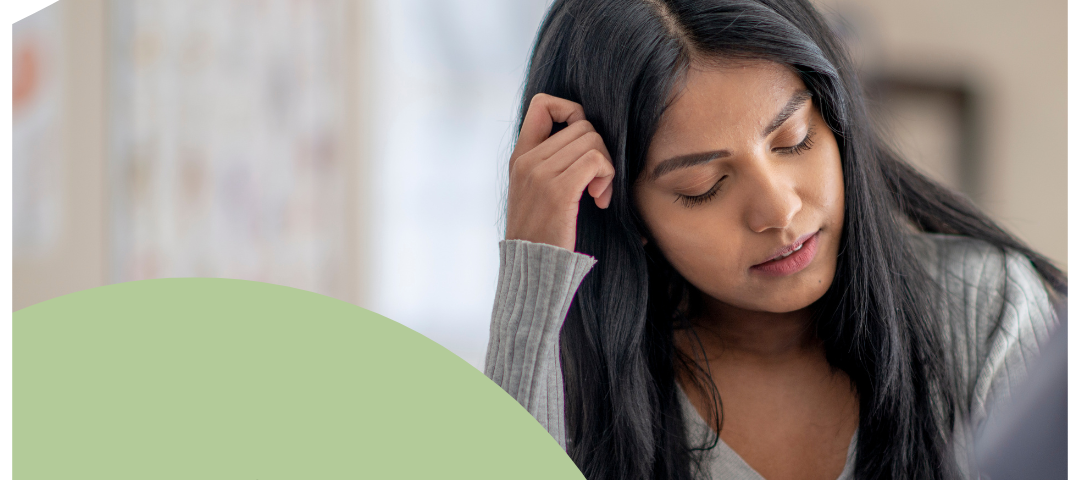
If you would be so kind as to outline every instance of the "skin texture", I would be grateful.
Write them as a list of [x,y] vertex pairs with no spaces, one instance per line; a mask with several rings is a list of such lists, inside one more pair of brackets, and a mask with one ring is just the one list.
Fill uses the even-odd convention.
[[[813,328],[808,307],[825,293],[833,279],[844,212],[842,171],[837,143],[811,100],[797,101],[807,90],[797,75],[786,66],[764,61],[695,62],[661,121],[646,157],[646,168],[634,188],[635,202],[654,242],[674,268],[704,295],[705,314],[693,320],[694,330],[677,333],[676,346],[706,366],[724,401],[721,438],[766,479],[835,479],[843,469],[848,446],[858,422],[858,400],[845,373],[831,370]],[[800,271],[783,276],[767,275],[753,268],[806,234],[817,232],[817,255]],[[706,162],[657,175],[657,166],[674,157],[717,151],[727,152]],[[709,397],[680,378],[689,398],[704,418],[709,419]],[[787,105],[794,111],[784,122],[776,121]],[[810,131],[810,143],[802,143]]]

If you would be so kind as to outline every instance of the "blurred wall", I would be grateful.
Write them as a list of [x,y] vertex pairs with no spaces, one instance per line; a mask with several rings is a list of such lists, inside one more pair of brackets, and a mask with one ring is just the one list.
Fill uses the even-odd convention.
[[[866,76],[888,76],[954,85],[965,85],[973,94],[975,117],[975,190],[967,192],[994,218],[1063,268],[1067,268],[1067,110],[1067,41],[1066,2],[1054,0],[1019,2],[968,0],[858,0],[814,0],[820,9],[834,19],[846,23],[849,38]],[[894,129],[899,143],[906,143],[908,156],[918,163],[921,145],[932,151],[932,131],[921,137],[911,127]]]

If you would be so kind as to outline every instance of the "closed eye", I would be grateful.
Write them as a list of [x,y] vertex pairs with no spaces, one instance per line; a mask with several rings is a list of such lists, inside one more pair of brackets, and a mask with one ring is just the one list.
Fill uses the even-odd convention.
[[808,130],[806,135],[800,143],[796,145],[788,147],[782,147],[774,148],[773,151],[783,155],[798,155],[812,148],[813,144],[813,137],[815,130],[812,125]]
[[700,195],[691,196],[689,195],[677,194],[676,202],[677,201],[681,200],[686,208],[692,208],[709,201],[719,192],[722,182],[727,176],[725,175],[718,180],[708,191]]

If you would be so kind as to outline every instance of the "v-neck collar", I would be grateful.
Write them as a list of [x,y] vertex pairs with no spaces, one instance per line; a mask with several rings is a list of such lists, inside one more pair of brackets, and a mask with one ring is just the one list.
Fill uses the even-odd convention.
[[[712,478],[723,478],[733,480],[766,480],[721,439],[717,438],[717,447],[703,453],[703,467],[708,470]],[[712,433],[709,426],[689,400],[680,385],[676,381],[676,386],[683,412],[688,437],[692,444],[702,444]],[[854,468],[855,447],[858,435],[857,428],[848,447],[846,462],[843,470],[837,480],[852,480]]]

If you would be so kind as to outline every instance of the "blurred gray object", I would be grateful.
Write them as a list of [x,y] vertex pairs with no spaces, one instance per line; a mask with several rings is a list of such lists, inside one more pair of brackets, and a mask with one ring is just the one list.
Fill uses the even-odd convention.
[[1067,320],[1064,304],[1057,312],[1060,323],[1029,372],[1029,376],[1014,392],[1010,402],[991,414],[976,442],[975,449],[981,479],[990,480],[1025,479],[1065,479],[1067,474]]

